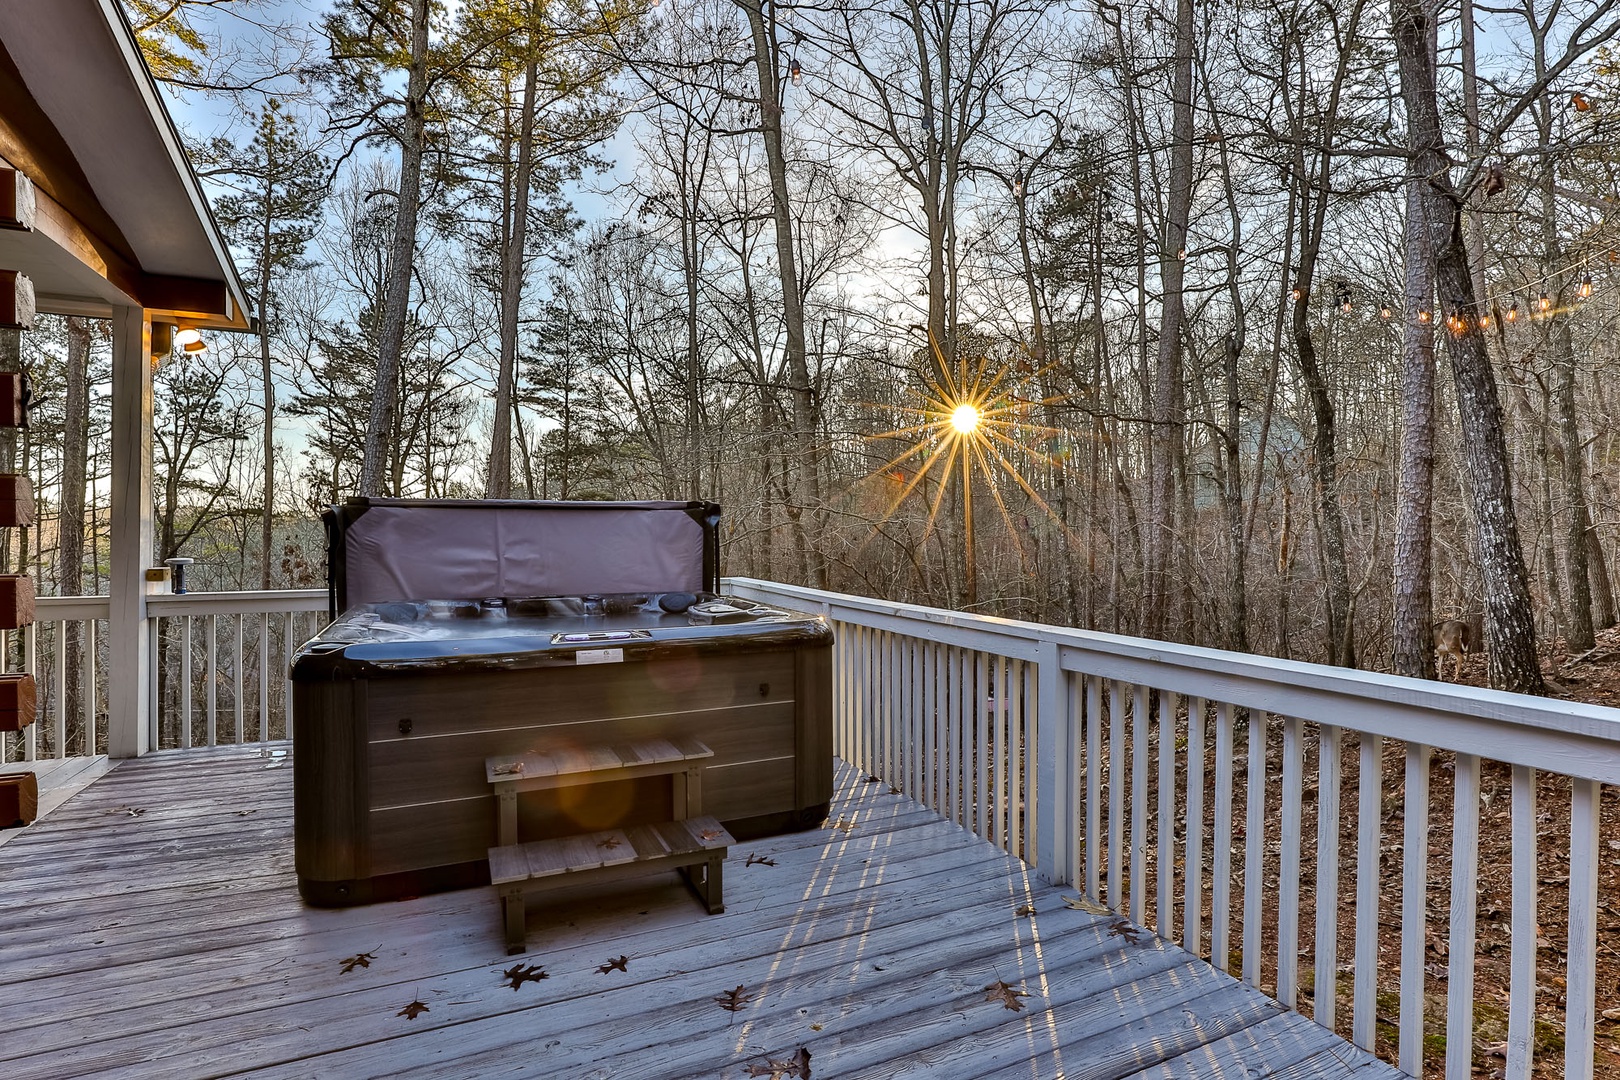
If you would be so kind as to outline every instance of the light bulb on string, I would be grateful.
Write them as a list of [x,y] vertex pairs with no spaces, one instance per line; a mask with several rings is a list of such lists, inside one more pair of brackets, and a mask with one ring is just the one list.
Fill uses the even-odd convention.
[[1447,325],[1453,334],[1461,334],[1466,330],[1467,326],[1466,319],[1460,311],[1454,311],[1447,319]]
[[1490,330],[1492,323],[1492,316],[1488,314],[1484,314],[1479,317],[1478,324],[1481,330]]
[[1537,302],[1537,306],[1539,310],[1544,312],[1550,310],[1552,306],[1552,301],[1549,294],[1544,290],[1540,294]]
[[1516,323],[1519,316],[1519,307],[1515,298],[1511,303],[1504,317],[1506,322],[1510,323]]
[[1593,293],[1593,283],[1590,274],[1586,274],[1582,279],[1578,287],[1578,295],[1582,300],[1590,298]]
[[1014,198],[1021,198],[1025,191],[1025,180],[1023,172],[1021,171],[1015,173],[1011,188]]
[[1292,300],[1296,302],[1300,300],[1303,294],[1302,288],[1297,284],[1292,287],[1290,294]]
[[1391,319],[1392,313],[1392,307],[1386,302],[1380,305],[1379,313],[1380,317],[1385,320]]
[[799,60],[795,57],[790,60],[789,72],[792,85],[796,87],[802,86],[803,80],[803,70]]
[[1428,323],[1432,321],[1432,313],[1426,309],[1420,309],[1418,312],[1418,321],[1422,323]]

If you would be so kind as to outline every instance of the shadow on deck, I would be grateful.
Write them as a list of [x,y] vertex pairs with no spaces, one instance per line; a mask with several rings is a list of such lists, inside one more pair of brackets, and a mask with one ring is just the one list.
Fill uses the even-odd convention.
[[[1399,1074],[1311,1022],[1123,920],[1065,907],[1067,890],[1040,885],[1019,861],[843,765],[828,828],[734,846],[726,873],[726,914],[707,917],[674,874],[531,898],[528,954],[507,958],[494,890],[481,888],[347,910],[308,909],[296,895],[292,848],[292,776],[286,743],[268,752],[248,748],[172,751],[122,763],[0,850],[0,961],[8,991],[0,1005],[0,1073],[15,1080],[82,1075],[368,1077],[513,1075],[562,1078],[797,1077],[802,1047],[816,1080],[905,1077],[1379,1077]],[[511,988],[502,973],[519,963],[543,968],[546,977]],[[736,987],[736,1012],[719,1004]]]

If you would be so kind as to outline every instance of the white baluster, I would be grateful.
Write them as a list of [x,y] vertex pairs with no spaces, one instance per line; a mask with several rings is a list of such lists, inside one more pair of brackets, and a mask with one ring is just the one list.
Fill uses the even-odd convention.
[[1229,970],[1231,942],[1230,934],[1233,833],[1234,808],[1233,803],[1235,706],[1222,701],[1216,710],[1215,803],[1212,844],[1211,957],[1215,968],[1224,972]]
[[1299,920],[1301,877],[1303,762],[1302,723],[1295,717],[1286,717],[1282,723],[1283,740],[1282,791],[1278,889],[1278,919],[1277,926],[1278,958],[1277,999],[1292,1010],[1298,1006]]
[[1375,1050],[1377,985],[1379,973],[1379,914],[1382,819],[1382,768],[1383,740],[1380,736],[1361,734],[1359,749],[1357,876],[1353,1009],[1353,1036],[1356,1045],[1369,1052]]
[[1317,881],[1314,954],[1315,966],[1313,1014],[1316,1022],[1331,1031],[1336,1024],[1339,897],[1340,818],[1342,773],[1341,735],[1339,727],[1322,725],[1318,733]]
[[1591,1080],[1593,1075],[1596,980],[1596,949],[1601,785],[1593,780],[1572,779],[1567,979],[1565,1025],[1565,1080]]
[[1420,1076],[1422,1070],[1426,927],[1430,747],[1417,743],[1407,743],[1405,777],[1406,784],[1403,876],[1402,889],[1399,1065],[1409,1076]]
[[1479,809],[1481,778],[1480,758],[1475,755],[1459,753],[1456,757],[1455,774],[1449,950],[1446,1080],[1470,1080],[1472,1073],[1474,1009],[1474,962],[1476,943],[1476,908],[1478,901]]
[[1515,765],[1512,770],[1512,842],[1509,1006],[1505,1080],[1527,1080],[1531,1075],[1536,997],[1538,877],[1537,856],[1537,772],[1532,767]]

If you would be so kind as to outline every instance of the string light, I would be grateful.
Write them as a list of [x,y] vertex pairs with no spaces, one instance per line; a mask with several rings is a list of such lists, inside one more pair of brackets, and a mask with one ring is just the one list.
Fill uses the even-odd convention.
[[[1524,300],[1532,317],[1553,311],[1556,299],[1551,283],[1568,280],[1573,296],[1584,302],[1596,294],[1597,284],[1590,269],[1584,269],[1577,282],[1574,275],[1596,261],[1606,258],[1610,263],[1620,263],[1620,250],[1605,249],[1519,285],[1527,291]],[[1482,330],[1491,330],[1499,324],[1516,325],[1520,320],[1520,296],[1505,288],[1501,293],[1479,298],[1477,317],[1461,309],[1444,314],[1444,323],[1455,333],[1463,333],[1471,323]],[[1330,280],[1334,304],[1347,314],[1353,311],[1355,298],[1352,284],[1345,280]],[[1288,294],[1295,303],[1307,298],[1307,294],[1301,283],[1295,282]],[[1394,308],[1390,302],[1381,300],[1377,308],[1380,318],[1387,320],[1394,316]],[[1433,323],[1436,312],[1419,308],[1415,313],[1418,323]]]
[[795,57],[790,60],[789,72],[792,85],[796,87],[802,86],[803,80],[803,70],[798,59]]
[[1012,193],[1015,198],[1020,198],[1024,195],[1025,189],[1025,180],[1023,172],[1020,171],[1015,174],[1012,185]]

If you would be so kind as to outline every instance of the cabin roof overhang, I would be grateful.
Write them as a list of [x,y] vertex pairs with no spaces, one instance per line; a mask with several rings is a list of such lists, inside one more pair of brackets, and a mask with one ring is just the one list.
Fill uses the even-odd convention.
[[26,176],[34,188],[35,212],[31,229],[0,228],[0,268],[19,270],[33,281],[38,311],[61,314],[108,315],[113,307],[142,307],[158,320],[213,329],[247,329],[250,323],[245,292],[198,180],[117,0],[52,0],[48,3],[0,1],[0,165]]

